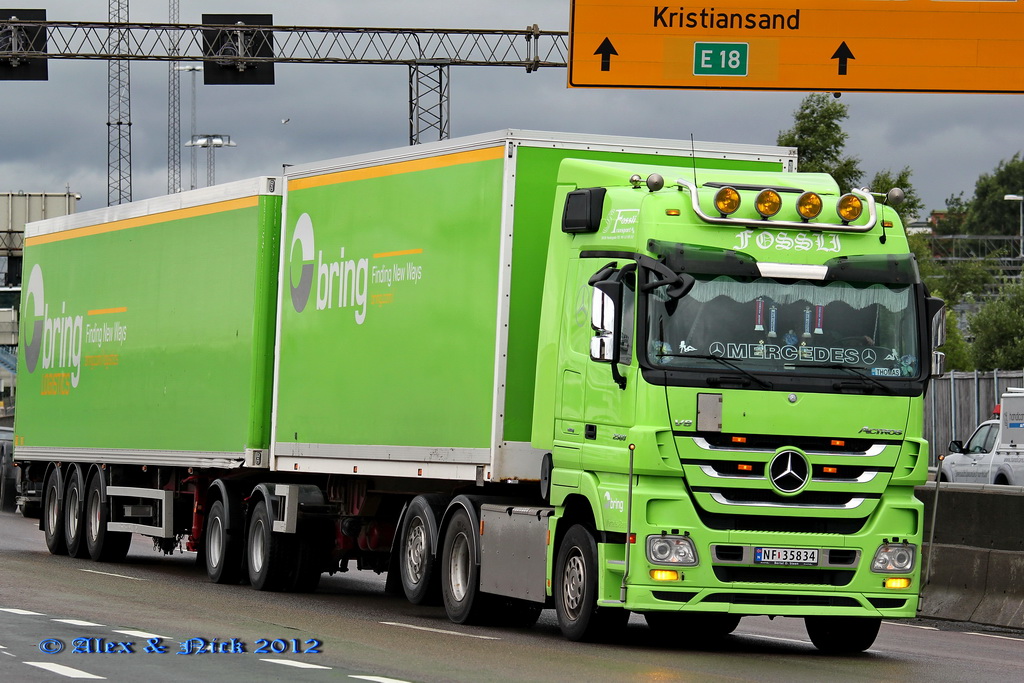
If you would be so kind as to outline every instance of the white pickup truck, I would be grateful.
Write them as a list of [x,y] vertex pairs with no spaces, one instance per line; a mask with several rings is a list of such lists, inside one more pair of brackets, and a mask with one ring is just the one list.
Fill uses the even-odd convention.
[[949,453],[941,460],[939,474],[940,481],[968,483],[1024,486],[1024,389],[1010,389],[1001,396],[999,419],[988,420],[980,424],[966,444],[958,440],[950,441]]

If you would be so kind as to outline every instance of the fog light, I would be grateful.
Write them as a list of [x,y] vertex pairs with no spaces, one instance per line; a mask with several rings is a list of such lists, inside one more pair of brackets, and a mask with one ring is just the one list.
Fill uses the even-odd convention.
[[778,192],[771,189],[765,189],[760,192],[755,201],[755,208],[762,218],[768,218],[778,213],[781,208],[781,198]]
[[862,201],[856,196],[852,194],[846,194],[841,197],[837,206],[837,213],[842,220],[847,223],[852,222],[858,219],[862,213],[863,207]]
[[735,189],[731,187],[724,187],[719,189],[715,196],[714,201],[716,209],[721,213],[723,217],[736,212],[740,206],[741,202],[739,192]]
[[656,581],[675,581],[679,580],[679,572],[675,570],[657,569],[651,569],[650,574],[651,578]]
[[888,589],[902,589],[909,588],[911,584],[911,579],[903,577],[889,577],[884,580],[884,587]]
[[797,204],[797,209],[800,216],[805,220],[809,220],[815,218],[821,213],[823,206],[823,202],[821,198],[817,193],[811,192],[805,192],[799,198]]

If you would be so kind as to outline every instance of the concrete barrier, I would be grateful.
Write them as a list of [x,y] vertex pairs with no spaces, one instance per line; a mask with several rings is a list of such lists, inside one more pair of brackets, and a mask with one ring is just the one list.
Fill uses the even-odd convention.
[[937,507],[934,484],[918,488],[917,496],[925,505],[924,589],[919,613],[923,616],[1024,629],[1024,487],[988,486],[943,483],[939,486]]

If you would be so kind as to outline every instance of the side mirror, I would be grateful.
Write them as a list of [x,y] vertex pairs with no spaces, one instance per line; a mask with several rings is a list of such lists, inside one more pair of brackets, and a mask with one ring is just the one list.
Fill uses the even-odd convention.
[[590,350],[591,359],[600,362],[613,362],[616,358],[617,350],[614,343],[616,308],[613,298],[595,286],[593,293],[591,312],[591,325],[595,332],[595,336],[591,337]]
[[938,351],[933,351],[932,354],[931,373],[933,377],[939,377],[945,373],[946,355],[944,352]]
[[948,445],[948,451],[955,453],[963,453],[963,445],[961,441],[957,440],[952,440]]
[[944,345],[946,341],[946,312],[944,302],[936,297],[928,297],[926,300],[926,310],[931,323],[931,337],[933,349]]
[[596,334],[591,340],[591,360],[611,363],[612,377],[621,390],[626,388],[626,378],[619,372],[618,363],[624,362],[621,356],[623,352],[622,314],[624,286],[622,280],[624,276],[631,275],[635,270],[635,264],[630,264],[616,271],[613,264],[608,264],[589,279],[589,284],[594,288],[591,311],[591,324]]

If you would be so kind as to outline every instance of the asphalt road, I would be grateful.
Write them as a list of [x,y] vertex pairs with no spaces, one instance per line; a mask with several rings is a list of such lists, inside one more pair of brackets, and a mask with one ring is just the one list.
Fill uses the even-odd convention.
[[727,681],[985,681],[1020,680],[1024,661],[1024,633],[986,630],[970,625],[916,622],[884,624],[874,647],[862,656],[830,657],[817,653],[797,619],[744,618],[735,634],[713,647],[672,642],[672,637],[657,638],[635,614],[622,642],[615,644],[576,644],[561,638],[550,609],[533,629],[469,627],[449,623],[441,607],[415,606],[383,592],[383,577],[357,572],[325,577],[317,593],[306,595],[261,593],[247,587],[210,584],[190,553],[163,556],[137,535],[126,563],[106,564],[49,555],[35,521],[0,512],[0,681],[61,681],[71,678],[120,681],[366,680],[371,681]]

